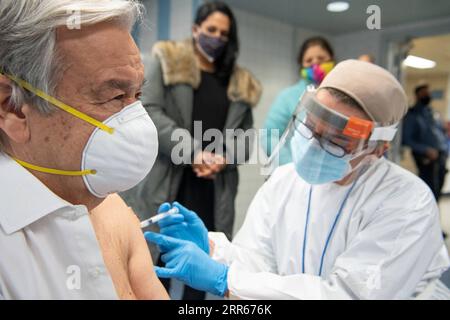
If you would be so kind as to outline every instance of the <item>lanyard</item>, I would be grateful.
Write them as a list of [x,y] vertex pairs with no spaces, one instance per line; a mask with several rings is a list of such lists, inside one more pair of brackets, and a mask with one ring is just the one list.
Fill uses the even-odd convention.
[[[327,249],[328,249],[329,243],[333,234],[338,221],[342,213],[343,208],[344,208],[346,203],[358,180],[357,178],[347,193],[342,203],[329,233],[327,237],[325,245],[321,256],[321,260],[319,270],[319,276],[323,275],[322,274],[324,259],[325,258]],[[313,190],[313,186],[311,186],[309,194],[309,198],[308,203],[306,219],[304,235],[302,255],[302,273],[305,273],[305,257],[307,242],[307,235],[309,222],[311,203],[312,194]]]

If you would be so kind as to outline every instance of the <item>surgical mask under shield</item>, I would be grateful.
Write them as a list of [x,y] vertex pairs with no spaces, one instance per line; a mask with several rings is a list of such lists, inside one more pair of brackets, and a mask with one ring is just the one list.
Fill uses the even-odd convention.
[[[314,88],[309,87],[299,101],[298,105],[292,119],[269,160],[270,166],[275,166],[281,150],[284,146],[289,146],[297,173],[307,182],[313,185],[339,181],[353,172],[377,159],[376,155],[371,155],[380,141],[392,141],[397,130],[397,125],[385,127],[372,121],[359,118],[346,116],[320,103],[315,97],[317,92]],[[353,168],[351,161],[362,156],[362,161]]]

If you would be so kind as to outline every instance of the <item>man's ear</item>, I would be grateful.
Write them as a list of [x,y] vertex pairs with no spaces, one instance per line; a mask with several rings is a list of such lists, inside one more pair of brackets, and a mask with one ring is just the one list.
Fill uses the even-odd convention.
[[4,76],[0,74],[0,129],[5,137],[11,141],[21,144],[28,142],[30,138],[30,133],[26,116],[22,113],[23,108],[27,108],[29,106],[24,105],[18,108],[11,105],[11,100],[12,88],[10,80]]

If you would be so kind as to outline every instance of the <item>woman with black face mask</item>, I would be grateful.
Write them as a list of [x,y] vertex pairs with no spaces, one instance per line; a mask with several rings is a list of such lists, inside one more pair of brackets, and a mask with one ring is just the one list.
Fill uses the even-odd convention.
[[[239,47],[236,21],[232,12],[227,5],[221,2],[208,2],[198,8],[191,38],[181,42],[167,41],[157,43],[153,49],[152,60],[146,71],[146,78],[149,83],[148,89],[143,91],[142,100],[157,128],[160,146],[157,161],[150,174],[139,186],[123,195],[125,199],[139,214],[141,219],[148,218],[154,214],[162,203],[176,201],[196,212],[202,219],[208,229],[223,232],[231,239],[235,213],[234,205],[238,183],[237,159],[248,160],[251,148],[250,143],[241,143],[245,138],[244,132],[253,127],[252,109],[258,103],[261,93],[261,87],[258,81],[246,70],[236,65]],[[204,299],[204,293],[187,289],[182,299]],[[225,140],[217,139],[202,139],[206,131],[222,133]],[[230,139],[225,139],[225,130],[231,130],[236,134]],[[236,150],[233,144],[242,146]],[[178,152],[181,145],[183,152]]]

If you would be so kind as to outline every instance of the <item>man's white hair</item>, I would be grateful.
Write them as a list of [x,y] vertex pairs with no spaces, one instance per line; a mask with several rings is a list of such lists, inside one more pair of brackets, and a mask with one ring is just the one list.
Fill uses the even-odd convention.
[[[0,69],[7,73],[12,74],[28,82],[33,86],[49,94],[54,96],[61,61],[56,49],[56,29],[65,26],[70,28],[87,26],[107,21],[116,21],[131,29],[135,22],[142,18],[143,7],[138,1],[133,0],[0,0]],[[11,103],[12,107],[20,107],[26,102],[37,108],[42,114],[49,114],[52,109],[45,101],[23,90],[18,85],[13,84]]]

